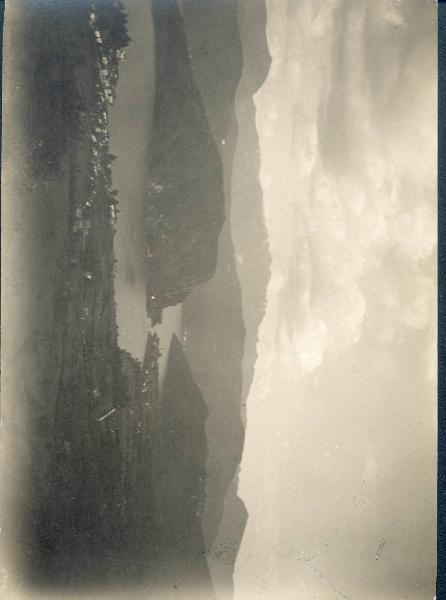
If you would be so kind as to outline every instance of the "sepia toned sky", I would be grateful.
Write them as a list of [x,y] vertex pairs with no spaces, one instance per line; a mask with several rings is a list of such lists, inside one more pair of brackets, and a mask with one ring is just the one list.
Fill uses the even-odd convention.
[[436,357],[436,3],[418,0],[343,0],[295,2],[267,0],[267,33],[272,64],[266,81],[255,97],[261,157],[261,181],[272,262],[266,314],[260,330],[255,377],[248,396],[247,435],[238,491],[250,515],[235,571],[236,598],[369,599],[433,598],[435,593]]

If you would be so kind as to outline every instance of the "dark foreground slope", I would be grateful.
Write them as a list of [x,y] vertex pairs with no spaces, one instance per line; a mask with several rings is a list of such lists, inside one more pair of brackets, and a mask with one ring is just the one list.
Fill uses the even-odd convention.
[[[160,407],[158,388],[159,339],[149,333],[143,364],[119,348],[114,297],[114,258],[113,243],[118,193],[112,187],[107,108],[112,103],[117,74],[115,38],[109,39],[110,25],[101,10],[107,2],[69,4],[66,14],[46,2],[27,15],[30,35],[29,60],[38,58],[40,82],[32,82],[32,70],[25,68],[26,102],[32,102],[34,120],[21,122],[27,138],[25,184],[18,221],[30,216],[21,247],[33,297],[26,310],[27,342],[17,359],[21,366],[21,381],[16,385],[20,410],[7,403],[7,418],[27,415],[12,451],[22,443],[27,464],[22,487],[15,492],[20,501],[17,510],[18,520],[7,528],[22,563],[21,580],[38,588],[80,591],[85,588],[137,584],[149,589],[158,586],[181,590],[186,586],[199,586],[205,599],[213,597],[201,533],[201,513],[205,482],[206,443],[204,429],[207,412],[176,338],[172,344],[164,401]],[[79,101],[70,105],[61,100],[57,83],[61,73],[78,90]],[[59,141],[51,124],[46,129],[46,100],[53,107],[55,122],[68,125]],[[72,43],[65,46],[63,37],[54,28],[58,25]],[[113,34],[122,42],[128,39],[120,29]],[[66,56],[74,47],[77,59],[71,63]],[[61,141],[57,157],[50,145]],[[46,31],[52,32],[44,46]]]
[[29,344],[21,356],[25,397],[21,400],[26,420],[25,436],[28,456],[28,475],[19,493],[25,498],[20,504],[19,525],[12,534],[24,562],[23,580],[44,586],[79,587],[141,577],[134,568],[115,570],[117,559],[130,566],[154,544],[153,526],[149,536],[152,501],[153,428],[156,421],[157,391],[157,340],[149,338],[145,366],[125,356],[118,347],[114,295],[114,262],[113,241],[117,194],[112,188],[110,163],[113,159],[108,150],[108,106],[112,102],[118,74],[119,53],[128,42],[121,2],[70,2],[63,4],[43,1],[29,4],[25,30],[27,60],[22,75],[32,118],[22,123],[27,143],[25,170],[26,191],[22,194],[29,213],[29,236],[22,241],[23,271],[29,274],[33,294],[26,318],[29,329]]

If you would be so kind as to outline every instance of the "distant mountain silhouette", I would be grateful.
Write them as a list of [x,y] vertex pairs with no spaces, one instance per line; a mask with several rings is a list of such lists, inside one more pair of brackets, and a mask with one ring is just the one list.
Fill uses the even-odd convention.
[[[233,568],[247,519],[246,509],[237,494],[237,474],[242,455],[244,439],[244,416],[247,396],[254,372],[258,328],[264,315],[270,263],[267,235],[264,221],[262,192],[259,181],[260,162],[253,95],[265,79],[270,63],[266,35],[266,10],[264,1],[255,0],[208,2],[197,0],[180,0],[195,79],[202,98],[211,131],[220,153],[224,170],[226,215],[233,215],[224,225],[219,240],[219,254],[215,273],[211,280],[195,289],[184,302],[184,323],[187,333],[186,355],[209,410],[207,426],[209,454],[207,466],[208,475],[203,526],[215,586],[231,588]],[[234,244],[236,240],[237,260]]]

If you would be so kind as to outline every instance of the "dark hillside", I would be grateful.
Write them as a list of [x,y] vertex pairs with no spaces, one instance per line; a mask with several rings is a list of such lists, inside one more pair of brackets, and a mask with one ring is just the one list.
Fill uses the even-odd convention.
[[153,13],[156,41],[156,91],[152,137],[152,149],[148,194],[147,217],[149,255],[147,300],[149,315],[158,310],[181,302],[195,286],[209,279],[214,273],[217,257],[219,234],[224,221],[224,199],[221,161],[209,128],[206,116],[195,81],[185,37],[183,21],[176,0],[154,0]]
[[[149,336],[146,362],[142,366],[123,354],[118,346],[114,294],[114,261],[113,243],[117,199],[111,180],[111,163],[114,157],[109,153],[108,106],[113,103],[120,52],[128,42],[121,2],[101,3],[94,9],[92,3],[83,1],[64,5],[50,1],[32,5],[31,85],[33,114],[28,131],[32,149],[30,177],[34,189],[41,185],[48,190],[58,182],[65,195],[51,200],[65,207],[64,227],[44,240],[54,252],[56,240],[63,238],[57,249],[57,271],[51,274],[55,297],[54,331],[59,335],[49,337],[50,354],[58,357],[56,365],[49,362],[44,377],[48,394],[36,404],[30,394],[28,412],[33,416],[30,443],[33,483],[29,491],[28,511],[24,518],[28,551],[25,578],[42,585],[80,587],[95,583],[105,584],[142,575],[133,569],[115,570],[115,560],[132,566],[153,541],[154,535],[148,535],[153,510],[151,476],[157,401],[158,358],[157,339]],[[61,89],[68,84],[68,95]]]
[[194,380],[180,343],[177,337],[173,336],[170,349],[166,378],[162,397],[160,417],[160,443],[156,473],[157,507],[161,541],[160,554],[161,563],[160,573],[167,573],[167,581],[170,586],[178,586],[181,591],[200,590],[199,597],[212,598],[213,594],[208,571],[201,521],[205,495],[207,444],[205,425],[208,414],[207,408],[200,391]]

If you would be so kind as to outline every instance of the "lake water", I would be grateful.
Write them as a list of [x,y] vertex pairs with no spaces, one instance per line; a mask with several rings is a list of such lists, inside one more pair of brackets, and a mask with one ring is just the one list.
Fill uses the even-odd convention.
[[144,222],[144,206],[146,202],[151,128],[155,90],[154,34],[150,4],[144,0],[126,2],[128,14],[128,31],[132,41],[119,68],[119,80],[115,102],[109,111],[110,152],[117,157],[112,166],[113,184],[119,191],[119,209],[114,244],[116,261],[115,296],[120,347],[129,352],[137,359],[142,360],[149,331],[159,334],[162,355],[160,362],[160,383],[162,384],[165,374],[170,343],[173,333],[182,338],[182,305],[163,310],[163,324],[152,327],[146,311],[146,269],[147,249]]

